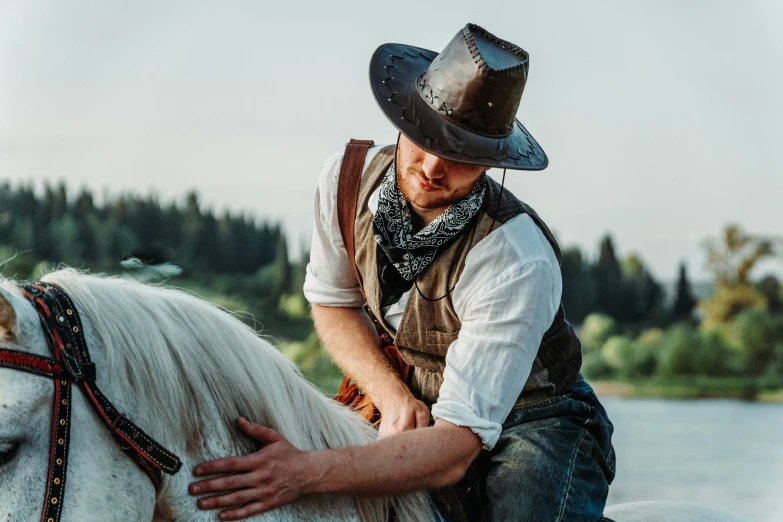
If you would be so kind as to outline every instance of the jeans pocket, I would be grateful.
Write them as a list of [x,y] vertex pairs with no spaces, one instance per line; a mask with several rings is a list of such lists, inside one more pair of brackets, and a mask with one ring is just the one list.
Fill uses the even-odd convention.
[[516,406],[511,411],[527,412],[531,412],[549,408],[563,401],[569,397],[562,395],[557,396],[553,397],[532,404]]
[[502,425],[504,429],[523,424],[536,421],[540,421],[549,418],[561,417],[570,414],[574,408],[571,404],[572,400],[568,396],[560,395],[533,404],[517,406],[513,407],[506,420]]

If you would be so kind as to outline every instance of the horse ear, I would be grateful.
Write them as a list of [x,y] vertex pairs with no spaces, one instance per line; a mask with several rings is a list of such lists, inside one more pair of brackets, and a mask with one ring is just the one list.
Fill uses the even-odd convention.
[[0,341],[6,341],[14,338],[16,331],[16,315],[12,306],[3,294],[0,292]]

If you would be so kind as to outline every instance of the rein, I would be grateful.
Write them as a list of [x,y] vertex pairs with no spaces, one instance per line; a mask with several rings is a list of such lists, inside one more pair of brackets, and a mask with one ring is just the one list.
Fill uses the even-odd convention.
[[0,349],[0,367],[23,371],[52,379],[55,387],[53,412],[51,428],[50,457],[45,501],[41,522],[59,522],[64,498],[70,436],[71,412],[71,385],[77,385],[81,387],[89,403],[98,414],[122,450],[132,458],[150,478],[157,492],[160,486],[162,472],[173,475],[179,471],[182,463],[175,454],[167,450],[117,410],[98,388],[95,382],[96,368],[89,355],[79,315],[69,296],[58,287],[47,283],[37,282],[18,285],[22,294],[36,309],[49,346],[54,357],[46,357],[13,350]]

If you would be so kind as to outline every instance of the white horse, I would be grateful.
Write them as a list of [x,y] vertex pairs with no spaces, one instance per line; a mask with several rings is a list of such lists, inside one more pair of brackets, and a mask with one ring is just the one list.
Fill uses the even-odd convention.
[[[298,448],[309,450],[367,444],[375,440],[375,431],[356,415],[322,395],[301,377],[295,366],[269,342],[228,313],[188,293],[123,279],[89,276],[73,270],[63,270],[46,275],[43,280],[61,287],[73,300],[81,316],[85,337],[98,371],[97,384],[121,412],[182,459],[182,470],[175,476],[165,476],[158,494],[144,472],[120,449],[80,391],[74,390],[67,480],[61,522],[120,521],[127,522],[215,520],[215,512],[201,512],[187,490],[194,464],[228,455],[243,455],[255,450],[254,443],[239,433],[234,420],[241,416],[277,430]],[[39,522],[45,494],[51,432],[53,386],[48,378],[0,367],[0,521]],[[313,495],[252,519],[270,521],[345,521],[386,522],[392,510],[401,522],[424,522],[438,519],[426,494],[418,493],[393,497],[365,498]],[[37,313],[12,281],[0,280],[0,347],[50,356]],[[615,522],[664,520],[658,516],[665,505],[649,505],[629,510],[615,509]],[[689,514],[682,521],[734,522],[735,518],[709,518],[683,508],[677,512]]]
[[[116,278],[100,278],[65,269],[42,278],[62,288],[72,298],[81,316],[84,334],[97,370],[97,384],[118,409],[182,460],[182,470],[174,476],[165,476],[157,496],[149,478],[118,446],[80,391],[73,391],[70,453],[61,522],[109,521],[140,522],[175,520],[196,522],[216,519],[216,513],[199,511],[187,491],[193,466],[205,460],[255,451],[254,443],[235,428],[239,415],[275,429],[300,449],[326,449],[373,442],[376,432],[359,417],[324,396],[302,378],[293,364],[276,348],[230,314],[187,293]],[[48,465],[53,393],[52,380],[3,367],[0,371],[0,521],[39,521],[44,499]],[[253,519],[271,521],[360,521],[388,522],[390,509],[407,522],[436,520],[427,495],[419,493],[405,496],[369,499],[313,495]],[[51,356],[35,310],[10,281],[0,282],[0,347]]]

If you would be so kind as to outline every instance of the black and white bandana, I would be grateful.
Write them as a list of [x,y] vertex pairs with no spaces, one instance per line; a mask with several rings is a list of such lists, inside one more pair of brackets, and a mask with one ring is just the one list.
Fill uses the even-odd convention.
[[481,208],[487,187],[486,174],[482,174],[470,193],[447,208],[429,224],[414,235],[410,212],[406,201],[396,182],[395,164],[392,162],[380,186],[378,207],[373,220],[374,238],[405,281],[411,281],[428,266],[433,262],[440,248],[460,233]]

